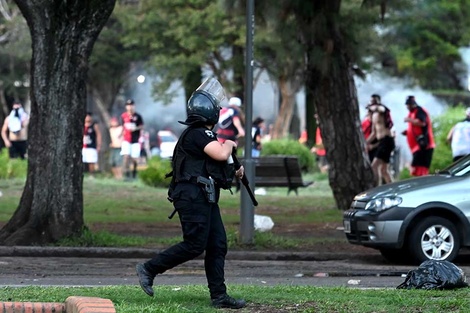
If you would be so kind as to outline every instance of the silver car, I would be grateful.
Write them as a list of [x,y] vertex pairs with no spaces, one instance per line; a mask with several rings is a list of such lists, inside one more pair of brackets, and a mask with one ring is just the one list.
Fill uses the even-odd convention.
[[344,231],[350,243],[378,249],[385,258],[394,263],[414,263],[418,264],[428,259],[452,261],[458,254],[461,247],[470,247],[470,154],[436,174],[404,180],[380,186],[361,193],[355,196],[349,210],[345,211],[343,217]]

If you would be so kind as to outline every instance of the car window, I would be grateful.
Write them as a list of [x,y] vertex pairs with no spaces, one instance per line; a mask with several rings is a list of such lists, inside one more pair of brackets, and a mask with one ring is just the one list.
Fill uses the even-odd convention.
[[470,173],[470,155],[468,155],[463,158],[457,161],[446,168],[438,172],[440,174],[449,174],[455,176],[462,176],[466,175]]

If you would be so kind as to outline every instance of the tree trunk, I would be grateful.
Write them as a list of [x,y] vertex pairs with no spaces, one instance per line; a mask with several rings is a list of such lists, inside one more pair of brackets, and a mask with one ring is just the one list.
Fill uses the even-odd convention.
[[88,1],[82,0],[57,1],[53,0],[43,1],[15,0],[28,24],[32,38],[31,87],[31,118],[29,128],[28,172],[25,187],[19,205],[11,219],[0,231],[0,243],[6,245],[30,245],[54,242],[62,238],[81,234],[83,226],[83,204],[82,185],[83,179],[81,154],[84,120],[86,109],[86,76],[88,68],[88,59],[98,35],[114,8],[115,0]]
[[306,95],[305,100],[306,98],[305,110],[306,116],[305,116],[307,136],[307,147],[311,147],[316,144],[316,129],[318,126],[315,117],[316,111],[315,113],[314,100],[314,96],[311,89],[310,88],[306,88]]
[[287,138],[289,131],[292,119],[294,107],[295,107],[296,95],[300,87],[299,82],[294,82],[288,79],[279,78],[279,87],[282,100],[280,106],[278,115],[275,122],[272,135],[272,139],[278,139]]
[[[109,151],[109,147],[111,140],[109,130],[110,121],[112,117],[110,113],[112,109],[116,92],[112,98],[112,100],[104,101],[98,92],[99,90],[93,89],[93,94],[91,98],[95,105],[98,112],[99,118],[94,117],[96,121],[101,132],[101,149],[98,153],[98,167],[100,171],[109,171],[111,166],[110,167],[107,157]],[[111,97],[107,97],[108,99]],[[108,103],[108,105],[105,104]]]
[[[315,15],[314,20],[306,20],[306,24],[310,25],[311,29],[304,29],[307,33],[303,34],[307,45],[307,88],[311,89],[314,96],[314,103],[315,109],[319,116],[319,121],[324,145],[327,153],[326,157],[330,165],[329,180],[338,208],[342,210],[348,209],[355,195],[374,186],[374,178],[366,152],[364,136],[362,134],[357,97],[351,66],[339,28],[338,19],[341,0],[324,0],[315,2]],[[318,32],[319,25],[315,26],[317,30],[312,36],[315,21],[324,23]]]

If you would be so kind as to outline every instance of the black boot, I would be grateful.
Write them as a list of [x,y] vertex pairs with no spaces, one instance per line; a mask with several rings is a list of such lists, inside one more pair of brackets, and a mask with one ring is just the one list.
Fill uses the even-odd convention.
[[136,265],[136,270],[140,285],[144,292],[148,295],[152,297],[154,294],[153,287],[152,289],[154,277],[155,276],[148,272],[148,271],[142,263],[140,263]]
[[231,297],[227,294],[222,294],[224,295],[221,295],[216,298],[212,299],[212,306],[216,308],[223,308],[238,309],[242,308],[246,306],[246,301],[241,299],[235,299]]

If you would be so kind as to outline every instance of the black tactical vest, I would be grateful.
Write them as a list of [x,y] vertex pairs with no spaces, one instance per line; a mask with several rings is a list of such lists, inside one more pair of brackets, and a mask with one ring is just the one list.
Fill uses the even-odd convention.
[[182,182],[194,182],[198,176],[202,176],[206,178],[210,176],[215,180],[217,186],[224,189],[230,189],[232,180],[233,180],[235,170],[233,164],[229,164],[225,161],[217,161],[207,156],[201,159],[197,159],[186,152],[183,146],[185,137],[188,132],[195,127],[189,126],[182,134],[176,146],[172,161],[173,173],[175,183]]

